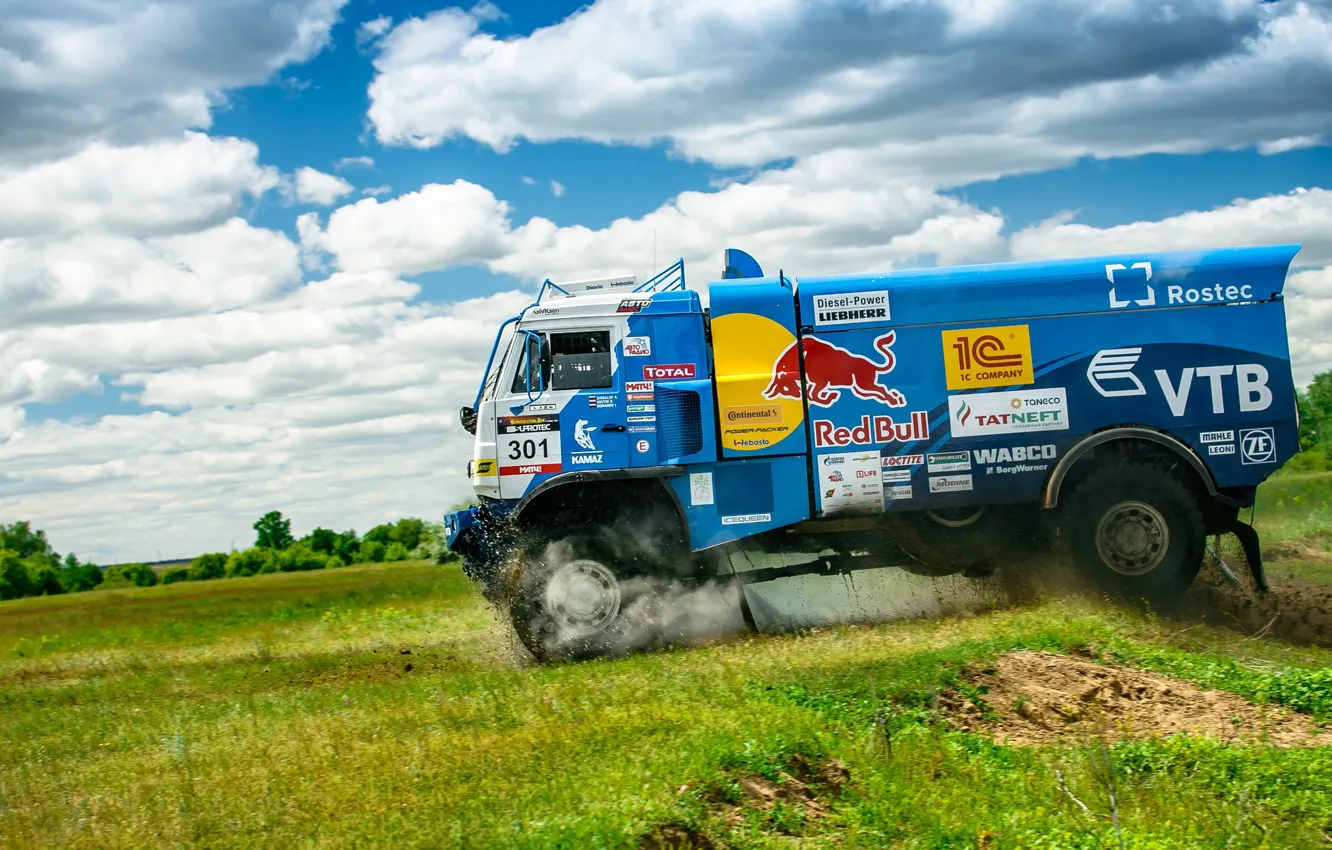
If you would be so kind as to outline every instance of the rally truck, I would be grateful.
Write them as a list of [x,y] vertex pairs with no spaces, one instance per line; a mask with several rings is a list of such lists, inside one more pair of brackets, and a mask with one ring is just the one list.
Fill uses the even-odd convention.
[[1244,519],[1259,485],[1299,449],[1297,408],[1282,292],[1297,244],[802,277],[765,275],[751,256],[728,248],[723,274],[700,292],[685,285],[683,260],[643,282],[631,277],[543,285],[534,303],[500,326],[475,403],[460,410],[462,426],[476,438],[467,472],[476,495],[471,507],[445,516],[446,541],[490,598],[504,600],[519,637],[541,660],[599,654],[618,642],[644,610],[638,600],[663,586],[707,580],[762,561],[792,571],[894,565],[918,574],[983,576],[1003,560],[1019,569],[1049,543],[1105,589],[1166,602],[1180,597],[1201,570],[1210,535],[1235,534],[1259,589],[1266,590],[1256,534]]

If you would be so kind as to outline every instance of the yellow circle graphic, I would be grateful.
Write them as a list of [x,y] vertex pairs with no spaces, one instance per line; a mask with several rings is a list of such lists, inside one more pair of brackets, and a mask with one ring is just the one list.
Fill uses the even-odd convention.
[[734,313],[716,317],[712,322],[715,373],[717,377],[718,409],[722,446],[739,451],[759,451],[779,443],[803,422],[803,381],[799,372],[795,335],[771,318],[749,313]]

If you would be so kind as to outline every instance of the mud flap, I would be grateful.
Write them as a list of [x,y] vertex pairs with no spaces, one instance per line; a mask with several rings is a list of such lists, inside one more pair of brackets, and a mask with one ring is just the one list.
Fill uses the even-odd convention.
[[1265,575],[1258,533],[1252,526],[1245,523],[1236,518],[1231,524],[1229,529],[1238,539],[1243,549],[1246,560],[1259,593],[1264,594],[1268,592],[1269,588]]

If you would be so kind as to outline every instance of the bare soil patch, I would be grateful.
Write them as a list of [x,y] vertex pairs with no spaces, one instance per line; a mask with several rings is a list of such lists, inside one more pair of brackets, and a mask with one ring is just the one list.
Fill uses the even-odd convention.
[[957,727],[993,736],[997,742],[1021,745],[1049,744],[1102,736],[1109,740],[1174,735],[1206,736],[1232,743],[1263,743],[1283,747],[1332,745],[1332,730],[1319,728],[1311,719],[1278,706],[1257,705],[1231,693],[1201,689],[1181,680],[1141,670],[1044,652],[1022,651],[1004,654],[991,665],[973,666],[965,671],[968,686],[940,695],[940,707]]
[[[1275,637],[1299,644],[1322,646],[1332,646],[1332,586],[1292,577],[1284,577],[1268,572],[1270,590],[1265,596],[1256,593],[1248,576],[1244,574],[1240,587],[1233,586],[1221,578],[1217,570],[1208,565],[1200,574],[1189,595],[1184,614],[1209,623],[1237,628],[1250,634]],[[1242,562],[1232,568],[1247,571]]]

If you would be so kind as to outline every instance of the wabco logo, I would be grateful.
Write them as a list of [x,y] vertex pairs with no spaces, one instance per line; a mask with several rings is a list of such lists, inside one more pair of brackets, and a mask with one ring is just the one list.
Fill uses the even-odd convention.
[[942,336],[945,357],[947,388],[951,390],[973,389],[991,386],[1008,386],[1033,383],[1029,331],[1026,325],[943,331]]
[[985,464],[1020,462],[1043,460],[1053,460],[1057,455],[1057,449],[1055,445],[1038,445],[1034,446],[1021,446],[980,449],[973,452],[978,463]]
[[[1126,307],[1131,303],[1144,307],[1155,306],[1155,289],[1150,283],[1152,276],[1152,267],[1150,262],[1139,262],[1128,266],[1121,264],[1106,264],[1105,269],[1107,278],[1111,284],[1109,292],[1109,304],[1112,309],[1117,309]],[[1131,300],[1118,298],[1116,289],[1119,284],[1116,279],[1116,273],[1128,271],[1130,269],[1143,269],[1147,282],[1145,298]]]
[[[1165,368],[1152,372],[1174,417],[1185,416],[1196,377],[1208,380],[1212,413],[1218,415],[1226,413],[1227,378],[1232,376],[1239,412],[1259,412],[1269,408],[1273,394],[1267,385],[1269,373],[1262,364],[1223,365],[1182,368],[1176,380]],[[1143,350],[1139,348],[1100,350],[1092,359],[1086,374],[1090,384],[1102,397],[1139,396],[1147,395],[1147,389],[1133,370]]]

